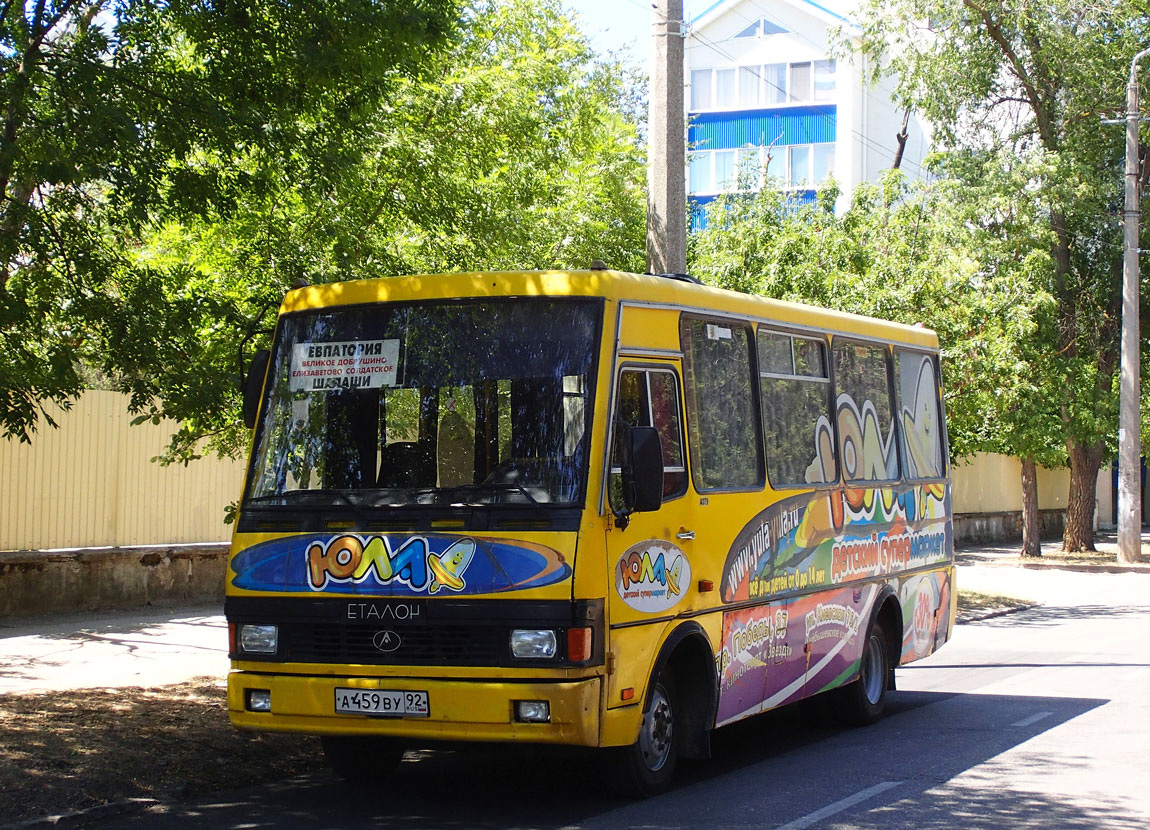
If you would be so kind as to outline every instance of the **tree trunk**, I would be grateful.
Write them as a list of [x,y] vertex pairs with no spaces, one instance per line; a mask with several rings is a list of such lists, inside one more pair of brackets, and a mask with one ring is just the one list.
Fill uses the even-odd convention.
[[908,127],[911,108],[905,110],[900,131],[896,134],[897,148],[892,164],[891,169],[896,170],[900,168],[906,145],[908,138]]
[[1101,442],[1087,446],[1080,444],[1073,438],[1067,440],[1071,476],[1062,549],[1067,552],[1095,551],[1093,524],[1096,482],[1104,447]]
[[1022,458],[1021,482],[1023,499],[1022,520],[1022,547],[1021,556],[1026,557],[1041,557],[1040,528],[1036,467],[1035,461],[1031,458]]

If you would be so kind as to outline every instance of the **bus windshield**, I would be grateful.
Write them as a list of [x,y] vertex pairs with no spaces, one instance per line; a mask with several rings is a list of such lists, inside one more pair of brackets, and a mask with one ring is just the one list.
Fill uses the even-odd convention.
[[582,501],[586,477],[588,424],[602,304],[596,300],[520,300],[443,302],[340,307],[282,317],[273,354],[245,504],[286,508],[333,506],[348,508],[430,505],[573,505]]

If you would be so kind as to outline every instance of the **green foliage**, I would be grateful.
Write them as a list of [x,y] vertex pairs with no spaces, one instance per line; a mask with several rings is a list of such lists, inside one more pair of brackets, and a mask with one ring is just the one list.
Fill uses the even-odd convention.
[[[1049,260],[1028,247],[1023,257],[1015,250],[1028,226],[1020,216],[1003,214],[997,219],[1015,226],[1004,245],[984,228],[984,192],[947,179],[910,185],[894,170],[880,184],[857,187],[850,208],[837,218],[829,206],[835,200],[825,197],[812,207],[790,204],[774,189],[725,197],[710,205],[707,228],[694,236],[692,270],[710,284],[930,327],[940,336],[951,447],[957,457],[977,451],[1004,451],[1010,439],[1004,432],[1004,418],[1050,419],[1023,355],[1039,317],[1049,305],[1049,296],[1032,288],[1035,274],[1049,268]],[[1051,462],[1061,459],[1059,446],[1048,443],[1032,451]],[[1041,233],[1044,227],[1031,221],[1031,232]]]
[[[233,324],[248,310],[225,296],[196,293],[186,265],[162,270],[136,256],[142,236],[166,222],[229,221],[246,199],[273,199],[286,179],[311,192],[337,176],[355,151],[354,137],[400,79],[413,78],[452,33],[459,15],[456,0],[398,0],[384,4],[360,0],[251,0],[214,4],[152,0],[42,0],[33,4],[4,3],[0,17],[0,310],[0,430],[26,441],[45,400],[64,405],[82,388],[81,367],[91,363],[131,389],[134,409],[144,409],[155,386],[136,381],[136,372],[169,344],[182,343],[163,370],[173,375],[219,346],[199,339],[216,321]],[[218,382],[201,377],[177,384],[183,396]]]
[[[188,461],[204,448],[235,453],[249,438],[239,423],[238,355],[266,344],[278,300],[292,283],[449,271],[578,266],[600,258],[614,267],[642,270],[644,242],[644,156],[633,123],[635,77],[622,65],[598,62],[555,0],[510,0],[467,4],[410,1],[395,3],[224,5],[219,13],[198,5],[133,3],[112,30],[133,26],[133,46],[147,45],[166,72],[139,72],[152,83],[179,82],[179,92],[159,87],[178,107],[160,107],[178,135],[146,142],[153,155],[124,174],[119,146],[104,147],[106,161],[77,177],[75,206],[54,203],[53,222],[70,216],[85,234],[69,241],[76,252],[64,257],[43,240],[21,241],[0,300],[0,420],[8,434],[25,437],[41,400],[65,401],[81,389],[76,367],[89,362],[132,396],[132,409],[144,417],[170,417],[182,423],[164,460]],[[149,120],[130,110],[117,121],[134,131]],[[131,98],[135,87],[114,84],[105,98]]]
[[[896,77],[899,102],[917,109],[934,123],[944,156],[941,169],[985,201],[978,220],[985,241],[999,248],[1005,265],[1018,264],[1033,290],[1046,292],[1051,299],[1034,319],[1036,326],[1017,351],[1024,368],[1000,421],[1006,450],[1050,463],[1051,442],[1066,448],[1061,457],[1075,458],[1078,447],[1111,454],[1115,438],[1121,244],[1117,215],[1122,204],[1123,142],[1122,128],[1103,126],[1099,118],[1124,111],[1126,78],[1132,55],[1150,41],[1150,21],[1141,2],[1086,4],[1065,0],[948,3],[941,0],[870,1],[862,13],[861,51]],[[1081,470],[1085,480],[1095,471]]]

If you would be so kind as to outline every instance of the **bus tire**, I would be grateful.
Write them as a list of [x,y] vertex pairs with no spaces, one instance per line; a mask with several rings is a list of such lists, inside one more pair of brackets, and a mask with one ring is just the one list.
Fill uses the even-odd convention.
[[853,726],[865,726],[878,721],[883,715],[887,699],[888,679],[891,672],[891,650],[889,637],[881,621],[875,618],[869,627],[861,656],[859,678],[841,689],[840,704],[840,714],[846,723]]
[[393,772],[402,760],[405,750],[401,743],[393,739],[375,736],[321,736],[321,744],[327,764],[341,778],[350,783],[378,782]]
[[682,735],[682,713],[678,708],[680,704],[673,676],[665,672],[656,681],[648,710],[644,713],[638,739],[633,745],[609,749],[605,770],[610,788],[620,795],[632,798],[647,798],[663,792],[668,786],[676,767]]

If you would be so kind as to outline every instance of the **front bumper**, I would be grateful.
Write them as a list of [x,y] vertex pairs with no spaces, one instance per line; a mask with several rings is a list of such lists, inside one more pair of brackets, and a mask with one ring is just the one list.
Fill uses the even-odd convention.
[[[326,735],[386,735],[418,741],[440,740],[547,743],[586,746],[599,745],[600,678],[595,677],[577,681],[548,682],[544,681],[512,682],[502,681],[376,677],[320,677],[233,671],[228,677],[228,707],[232,724],[242,730],[291,732]],[[423,690],[428,692],[430,717],[398,718],[334,713],[336,687],[399,690]],[[550,723],[518,723],[514,718],[514,700],[547,700],[550,704]],[[246,689],[266,689],[271,691],[272,712],[253,712],[245,710]]]

